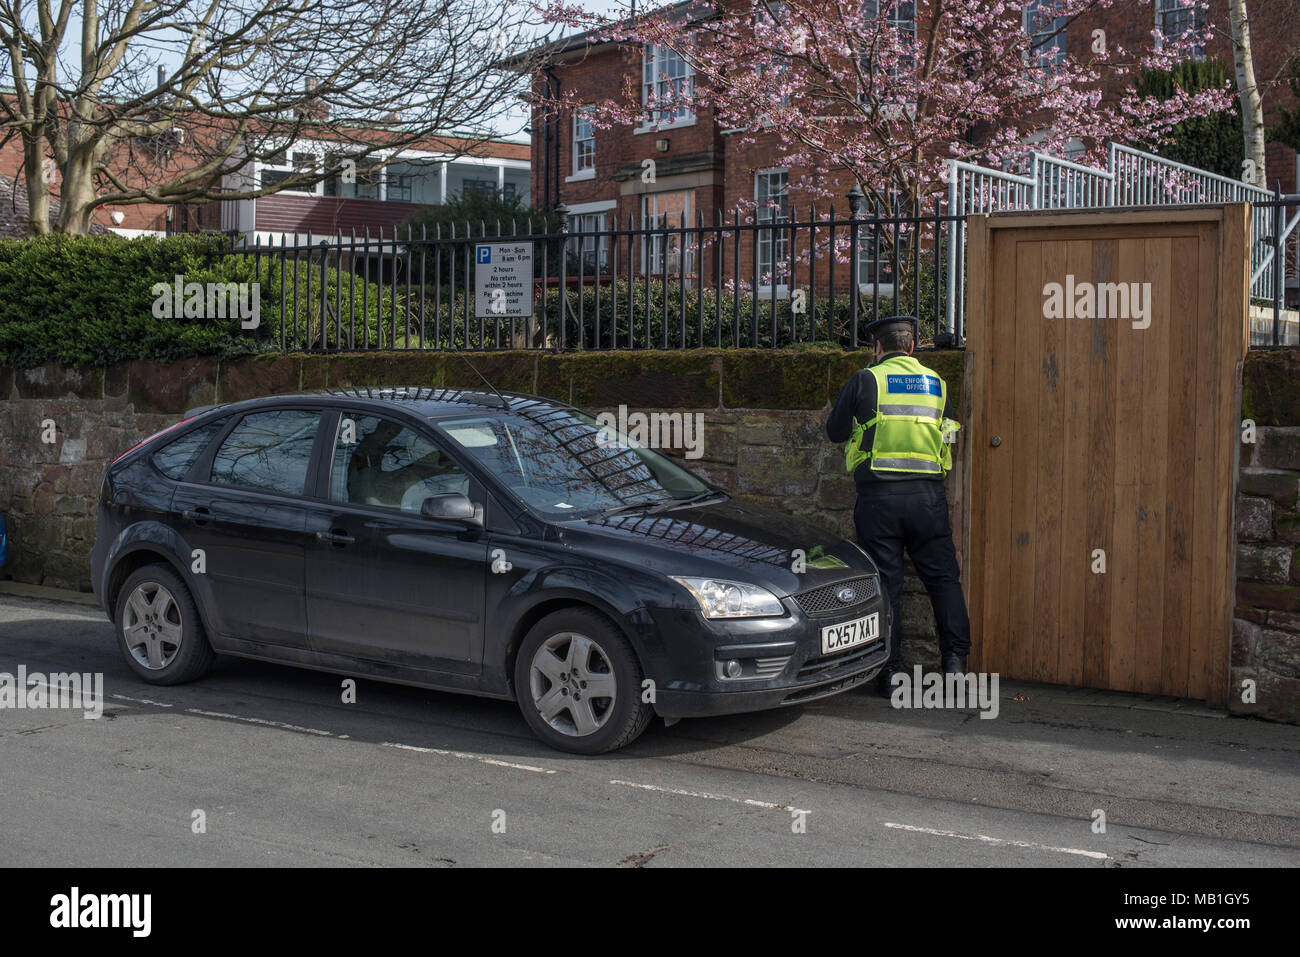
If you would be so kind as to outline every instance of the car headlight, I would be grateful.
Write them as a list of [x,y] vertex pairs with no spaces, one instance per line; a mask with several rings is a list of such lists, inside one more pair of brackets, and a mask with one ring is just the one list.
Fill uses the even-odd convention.
[[785,611],[778,598],[763,588],[740,582],[707,578],[678,577],[673,575],[673,580],[684,586],[698,602],[702,614],[708,619],[722,619],[776,616],[783,615]]

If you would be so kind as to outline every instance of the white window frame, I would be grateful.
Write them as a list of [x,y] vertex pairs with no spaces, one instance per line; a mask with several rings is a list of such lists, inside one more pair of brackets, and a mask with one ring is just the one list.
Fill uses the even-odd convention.
[[[257,188],[262,188],[263,184],[262,174],[267,171],[293,174],[304,168],[297,165],[299,158],[310,158],[313,165],[318,166],[322,163],[322,157],[316,151],[286,146],[283,151],[286,157],[284,164],[265,162],[258,163]],[[319,180],[307,187],[280,189],[276,191],[277,194],[310,196],[323,196],[323,180]]]
[[[774,20],[774,26],[782,26],[789,11],[787,4],[782,0],[776,0],[768,4],[757,2],[754,8],[755,23],[761,18],[769,18]],[[779,79],[783,77],[789,70],[790,58],[773,54],[770,69],[771,75]],[[760,62],[757,74],[759,81],[763,82],[768,71],[768,66]],[[783,96],[778,102],[782,105],[788,105],[789,100],[788,96]],[[765,116],[762,121],[766,125],[771,123],[770,118]]]
[[[595,178],[595,131],[590,119],[595,108],[588,106],[576,109],[573,114],[572,127],[572,152],[571,175],[565,179],[570,182],[583,179]],[[579,136],[585,120],[586,136]],[[581,144],[590,143],[589,149],[585,151],[581,149]],[[589,165],[583,165],[583,158],[590,159]]]
[[[910,33],[912,52],[912,69],[915,70],[917,65],[916,58],[918,35],[916,0],[863,0],[862,8],[864,19],[873,20],[879,17],[882,5],[889,4],[885,20],[897,33]],[[889,76],[896,78],[902,74],[896,66],[887,71]],[[899,17],[899,9],[910,9],[910,17]]]
[[[772,282],[776,282],[777,294],[788,293],[790,276],[776,276],[777,269],[789,263],[790,245],[789,229],[769,229],[757,228],[755,232],[754,246],[760,295],[772,292]],[[755,223],[775,226],[790,223],[790,214],[788,194],[789,184],[789,170],[785,168],[772,168],[758,171],[754,177]],[[772,198],[771,185],[772,177],[784,177],[784,181],[777,195],[784,203],[779,210],[766,202]]]
[[[1047,69],[1063,64],[1067,53],[1067,33],[1068,17],[1053,17],[1050,24],[1035,30],[1030,18],[1038,16],[1039,8],[1045,3],[1052,3],[1054,0],[1025,0],[1022,12],[1022,26],[1030,42],[1027,57],[1037,61],[1039,67]],[[1041,46],[1034,46],[1038,39],[1055,34],[1051,42]]]
[[[662,110],[650,110],[648,106],[653,90],[657,92],[679,82],[689,97],[693,89],[695,72],[690,59],[680,55],[671,48],[647,43],[643,49],[642,105],[648,109],[640,131],[693,124],[696,119],[694,111],[687,107],[679,107],[670,117]],[[665,71],[661,66],[671,60],[682,64],[683,72],[680,77],[663,78]]]
[[[597,274],[604,274],[607,270],[609,259],[610,237],[608,232],[607,211],[597,211],[569,213],[570,233],[593,232],[600,234],[595,236],[588,235],[578,237],[578,254],[580,259],[585,260],[590,255]],[[584,262],[584,272],[591,273],[588,264]]]
[[1158,45],[1164,36],[1181,36],[1183,32],[1172,34],[1166,34],[1165,29],[1170,14],[1185,13],[1190,17],[1190,30],[1201,35],[1201,41],[1192,47],[1191,56],[1199,60],[1205,58],[1206,52],[1203,36],[1205,28],[1204,10],[1197,6],[1188,6],[1177,0],[1154,0],[1156,37]]
[[[392,156],[381,170],[382,198],[384,202],[399,202],[416,203],[411,199],[397,199],[393,194],[403,189],[399,184],[400,179],[409,174],[394,173],[393,165],[400,164],[411,166],[423,166],[436,176],[437,192],[440,197],[443,189],[442,182],[443,171],[439,162],[420,158],[408,158]],[[408,185],[406,189],[413,192],[413,188]],[[377,196],[368,198],[381,198]]]
[[[890,275],[888,271],[893,265],[889,257],[883,254],[888,234],[882,230],[879,246],[876,242],[875,232],[869,221],[878,216],[883,219],[906,215],[899,205],[900,197],[896,191],[891,191],[889,208],[869,211],[863,215],[858,237],[858,287],[860,292],[869,294],[878,289],[879,295],[894,297],[896,289],[895,277]],[[879,268],[876,263],[885,265],[885,278],[881,278],[878,287],[873,278],[878,274],[872,271]]]
[[[680,232],[674,234],[674,230],[680,230],[683,212],[688,230],[694,225],[695,188],[664,190],[642,194],[642,273],[654,276],[663,274],[665,251],[662,247],[664,236],[654,233],[664,225],[668,226],[667,240],[670,245],[681,238]],[[649,212],[651,203],[657,204],[657,198],[662,195],[684,193],[688,196],[683,210],[675,213]],[[675,273],[670,269],[668,275],[690,275],[693,271],[695,249],[688,236],[686,250],[676,252],[678,269]],[[670,267],[673,254],[669,249],[668,254]],[[676,222],[667,221],[667,216],[672,216]]]

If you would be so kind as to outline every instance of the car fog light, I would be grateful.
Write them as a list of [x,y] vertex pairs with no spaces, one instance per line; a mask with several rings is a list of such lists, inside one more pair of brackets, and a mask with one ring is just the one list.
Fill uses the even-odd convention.
[[739,678],[742,674],[742,667],[740,661],[732,659],[725,662],[725,673],[728,678]]

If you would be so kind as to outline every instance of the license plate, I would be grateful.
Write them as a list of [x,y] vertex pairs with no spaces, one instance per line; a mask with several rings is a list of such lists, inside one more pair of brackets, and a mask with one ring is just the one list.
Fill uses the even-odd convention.
[[821,632],[822,654],[830,654],[847,650],[874,640],[879,636],[879,613],[872,614],[850,621],[824,627]]

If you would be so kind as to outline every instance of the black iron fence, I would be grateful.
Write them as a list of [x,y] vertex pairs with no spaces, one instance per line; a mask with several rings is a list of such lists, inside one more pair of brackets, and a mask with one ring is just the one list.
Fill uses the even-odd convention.
[[531,222],[463,223],[443,233],[409,229],[343,234],[306,243],[287,235],[231,251],[249,262],[250,278],[261,282],[262,333],[284,350],[456,349],[481,350],[511,348],[610,349],[717,347],[776,347],[816,343],[854,348],[865,343],[865,325],[877,317],[903,313],[920,317],[923,341],[959,342],[960,326],[945,329],[946,247],[952,217],[939,213],[861,218],[809,209],[803,215],[769,216],[764,212],[708,223],[685,214],[617,225],[582,216],[561,216],[559,228],[536,232]]
[[[936,207],[930,213],[864,217],[817,211],[758,211],[710,223],[683,214],[611,225],[602,214],[560,215],[559,226],[536,230],[532,221],[462,223],[433,234],[411,228],[346,234],[300,243],[287,234],[230,251],[247,265],[248,280],[261,282],[261,334],[273,348],[289,351],[567,349],[682,349],[696,347],[782,347],[819,344],[855,349],[866,344],[865,325],[882,315],[907,314],[919,317],[923,345],[949,347],[963,343],[961,308],[948,310],[950,294],[961,304],[962,274],[948,284],[948,247],[958,218]],[[1251,344],[1256,347],[1300,344],[1297,298],[1300,273],[1300,196],[1279,196],[1275,201],[1255,204],[1254,215],[1270,218],[1270,297],[1261,297],[1257,281],[1251,307]]]

